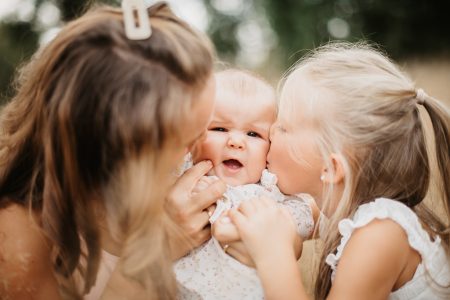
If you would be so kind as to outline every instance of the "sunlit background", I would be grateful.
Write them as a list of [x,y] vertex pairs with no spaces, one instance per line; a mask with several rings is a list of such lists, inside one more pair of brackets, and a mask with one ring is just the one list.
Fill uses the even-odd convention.
[[[348,40],[353,41],[366,39],[380,44],[388,54],[402,65],[420,85],[427,89],[429,93],[448,101],[450,96],[450,20],[447,15],[450,8],[450,1],[403,0],[219,0],[169,0],[168,2],[177,14],[195,27],[207,33],[215,43],[219,59],[230,64],[253,70],[263,75],[275,84],[284,71],[310,49],[330,40]],[[79,15],[93,4],[104,3],[119,5],[121,0],[0,0],[0,102],[5,103],[14,92],[11,84],[16,69],[39,47],[46,44],[57,35],[63,24]],[[157,1],[147,0],[147,5]]]
[[[448,15],[450,8],[450,1],[432,0],[168,0],[174,11],[192,25],[208,34],[214,42],[220,60],[232,65],[250,69],[264,76],[275,85],[285,70],[299,59],[307,50],[331,40],[344,40],[355,41],[363,39],[378,43],[394,59],[398,62],[427,93],[450,104],[450,19]],[[63,24],[79,15],[92,4],[103,3],[119,5],[120,0],[0,0],[0,104],[7,102],[14,93],[12,83],[15,71],[41,46],[46,44],[57,35]],[[300,265],[307,288],[311,291],[312,284],[311,263],[314,259],[313,250],[317,245],[309,241],[305,245]],[[156,1],[145,1],[149,4]]]

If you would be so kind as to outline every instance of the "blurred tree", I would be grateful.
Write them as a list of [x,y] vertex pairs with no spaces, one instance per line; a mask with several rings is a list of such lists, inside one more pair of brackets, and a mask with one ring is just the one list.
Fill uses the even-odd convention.
[[[216,46],[219,55],[223,60],[246,64],[244,56],[244,61],[236,59],[242,52],[247,50],[247,58],[253,55],[249,48],[253,48],[253,43],[242,43],[248,40],[255,41],[254,35],[260,35],[261,43],[267,46],[264,51],[270,51],[269,56],[265,63],[266,69],[285,68],[297,60],[305,51],[330,40],[340,39],[351,41],[365,39],[381,44],[393,58],[398,59],[413,56],[436,55],[450,52],[450,35],[448,31],[450,20],[446,15],[450,8],[450,1],[426,0],[399,0],[395,1],[385,0],[202,0],[209,14],[209,24],[208,33]],[[101,3],[119,4],[121,0],[34,0],[33,16],[28,20],[21,20],[18,16],[0,21],[0,103],[12,96],[11,80],[13,72],[21,62],[27,59],[37,48],[42,34],[45,30],[38,17],[40,8],[50,3],[60,10],[61,23],[72,19],[79,15],[94,2]],[[254,26],[271,27],[258,32]]]
[[0,95],[0,104],[4,98],[5,99],[12,95],[11,79],[17,66],[25,59],[29,57],[35,51],[38,41],[38,37],[37,33],[33,31],[31,23],[25,22],[16,22],[14,23],[0,24],[0,90],[2,92]]
[[261,0],[266,7],[272,27],[278,35],[280,46],[280,53],[285,65],[290,65],[293,61],[287,58],[292,56],[293,60],[298,60],[298,55],[291,56],[298,51],[304,49],[310,49],[327,41],[337,39],[353,40],[367,39],[383,46],[392,57],[396,59],[408,57],[449,53],[450,45],[450,35],[448,31],[450,23],[447,13],[450,9],[450,2],[446,1],[414,0],[400,0],[394,1],[384,0]]
[[51,1],[39,0],[35,0],[34,5],[33,14],[29,20],[25,21],[21,20],[19,16],[11,16],[5,20],[0,21],[0,105],[13,95],[14,91],[11,84],[17,67],[24,61],[28,60],[30,56],[34,53],[39,45],[39,37],[45,29],[38,19],[38,13],[40,8],[48,2],[53,3],[58,7],[61,13],[61,22],[65,22],[73,19],[84,12],[89,6],[96,2],[114,4],[120,3],[120,0],[57,0]]

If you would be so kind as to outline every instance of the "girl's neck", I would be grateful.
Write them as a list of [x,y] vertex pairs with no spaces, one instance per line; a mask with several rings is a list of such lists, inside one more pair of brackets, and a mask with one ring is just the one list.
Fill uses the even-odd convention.
[[[344,188],[344,184],[342,183],[337,183],[333,188],[333,192],[331,196],[327,211],[324,211],[322,206],[322,211],[325,215],[326,217],[330,218],[333,213],[330,213],[335,211],[338,206],[343,194]],[[324,199],[322,194],[322,199]]]

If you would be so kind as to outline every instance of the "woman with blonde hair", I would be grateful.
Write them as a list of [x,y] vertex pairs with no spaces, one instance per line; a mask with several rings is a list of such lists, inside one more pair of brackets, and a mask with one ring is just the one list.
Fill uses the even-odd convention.
[[[89,292],[91,299],[112,296],[131,299],[148,298],[174,299],[176,290],[171,269],[172,259],[188,251],[178,246],[177,238],[168,231],[176,221],[199,244],[208,237],[206,208],[220,196],[224,189],[220,182],[193,197],[188,189],[211,168],[210,162],[202,162],[173,186],[169,197],[168,192],[174,182],[174,170],[188,149],[203,136],[212,110],[214,82],[211,78],[213,59],[212,49],[208,40],[174,15],[165,4],[155,4],[137,16],[150,27],[144,30],[144,36],[134,35],[137,28],[126,28],[127,11],[108,7],[97,8],[65,26],[51,43],[39,51],[23,69],[19,77],[17,95],[2,109],[0,121],[0,294],[7,299],[78,299]],[[172,218],[168,217],[165,206]]]

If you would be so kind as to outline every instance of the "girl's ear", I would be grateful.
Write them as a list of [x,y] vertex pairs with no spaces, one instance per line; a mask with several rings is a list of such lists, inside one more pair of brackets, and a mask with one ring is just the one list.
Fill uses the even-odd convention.
[[343,159],[341,155],[334,153],[333,152],[330,156],[331,166],[331,170],[328,168],[324,167],[322,171],[321,176],[320,178],[322,182],[330,184],[338,184],[343,182],[345,175],[343,164]]

